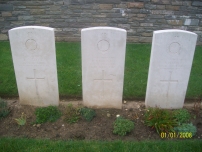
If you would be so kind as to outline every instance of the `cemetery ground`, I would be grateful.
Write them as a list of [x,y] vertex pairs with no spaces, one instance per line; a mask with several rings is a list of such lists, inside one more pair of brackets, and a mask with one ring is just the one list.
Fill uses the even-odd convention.
[[[124,83],[124,88],[123,97],[126,102],[121,110],[113,109],[96,109],[96,115],[92,121],[88,122],[81,118],[77,123],[70,124],[65,121],[65,115],[68,104],[71,103],[75,106],[81,106],[80,104],[82,95],[81,74],[81,60],[80,43],[56,43],[58,80],[59,84],[60,102],[59,108],[62,112],[63,115],[55,122],[47,122],[43,124],[37,125],[33,123],[36,119],[35,112],[36,107],[30,106],[20,105],[17,96],[18,96],[17,89],[9,43],[10,42],[0,42],[0,58],[1,62],[0,67],[1,71],[0,78],[0,96],[7,100],[10,111],[9,115],[1,120],[0,121],[0,135],[2,140],[6,137],[14,137],[43,139],[60,140],[83,140],[87,141],[91,140],[112,141],[116,140],[129,141],[142,141],[149,140],[156,141],[163,140],[176,142],[181,141],[186,142],[190,141],[189,144],[183,144],[184,147],[191,145],[191,141],[201,142],[202,134],[202,111],[199,99],[202,97],[202,72],[201,68],[202,60],[202,46],[197,46],[196,49],[186,97],[185,107],[191,114],[191,121],[197,128],[197,132],[195,136],[190,139],[170,138],[163,139],[157,134],[155,130],[148,127],[144,124],[144,114],[146,110],[144,104],[143,98],[145,97],[151,45],[149,44],[127,44]],[[131,120],[136,124],[132,132],[123,137],[113,134],[113,124],[117,114]],[[22,113],[26,114],[27,123],[23,126],[19,126],[14,119],[21,117]],[[161,148],[165,147],[164,142],[160,142],[157,144],[162,145]],[[78,147],[76,141],[73,146]],[[122,144],[117,142],[117,146]],[[198,146],[197,150],[202,147]],[[170,148],[167,145],[167,150]],[[5,141],[10,139],[5,139]]]
[[[55,122],[48,122],[36,125],[32,123],[36,121],[35,111],[36,107],[19,105],[18,98],[6,99],[11,111],[7,117],[0,120],[0,149],[3,151],[62,151],[66,150],[71,151],[104,151],[102,152],[111,151],[157,151],[189,151],[200,152],[202,149],[202,110],[198,107],[194,107],[194,102],[187,103],[184,108],[190,112],[191,116],[191,121],[197,128],[197,132],[195,136],[191,138],[161,138],[159,134],[157,134],[156,130],[146,126],[144,123],[145,117],[144,119],[145,109],[144,102],[136,101],[129,101],[123,104],[123,110],[111,109],[95,109],[96,116],[89,122],[81,118],[77,123],[69,124],[65,119],[66,112],[69,103],[73,103],[73,106],[78,107],[80,101],[71,101],[73,102],[63,100],[60,103],[59,108],[62,112],[62,116]],[[125,136],[120,136],[113,133],[113,125],[117,114],[131,120],[136,124],[133,130]],[[22,113],[26,114],[26,125],[20,126],[16,123],[15,119],[21,117]]]
[[[48,122],[39,124],[35,123],[36,121],[36,114],[35,116],[36,107],[32,106],[24,105],[20,105],[18,98],[14,99],[7,99],[8,106],[10,111],[9,115],[1,120],[0,131],[0,135],[3,136],[29,138],[60,140],[105,140],[109,141],[116,140],[133,141],[156,140],[177,140],[185,140],[179,136],[174,138],[167,137],[167,139],[156,132],[155,128],[148,127],[145,123],[145,115],[146,109],[143,101],[129,101],[124,104],[123,105],[122,109],[95,109],[96,116],[91,121],[87,121],[81,116],[78,122],[72,123],[68,123],[67,118],[69,113],[67,113],[67,109],[70,104],[74,107],[78,108],[82,107],[81,101],[67,101],[63,100],[60,102],[59,109],[62,113],[62,115],[57,121],[53,122]],[[197,128],[197,134],[191,139],[202,139],[202,114],[201,103],[195,104],[198,102],[190,102],[185,104],[184,108],[190,112],[191,116],[191,121]],[[117,115],[119,115],[134,122],[135,126],[131,133],[129,133],[125,136],[120,136],[113,133],[113,128]],[[17,123],[15,119],[22,117],[22,112],[26,117],[26,124],[21,126]]]

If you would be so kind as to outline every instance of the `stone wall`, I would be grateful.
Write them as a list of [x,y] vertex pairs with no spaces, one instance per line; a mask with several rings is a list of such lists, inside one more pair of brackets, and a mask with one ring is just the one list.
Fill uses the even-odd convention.
[[202,45],[202,1],[180,0],[31,0],[33,1],[25,0],[0,0],[0,40],[8,40],[8,30],[15,27],[32,25],[47,26],[55,28],[57,41],[80,41],[80,32],[82,28],[98,26],[107,26],[123,28],[127,30],[127,41],[139,43],[151,42],[152,38],[152,34],[154,30],[173,29],[180,29],[194,32],[198,34],[198,44]]

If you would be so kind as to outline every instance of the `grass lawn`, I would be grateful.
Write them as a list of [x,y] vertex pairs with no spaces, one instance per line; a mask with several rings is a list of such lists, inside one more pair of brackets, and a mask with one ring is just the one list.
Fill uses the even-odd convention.
[[[79,43],[57,42],[56,44],[57,64],[59,91],[60,96],[71,97],[82,97],[82,86],[81,63],[81,44]],[[123,95],[124,99],[145,98],[146,88],[148,73],[150,54],[151,48],[151,44],[127,44],[126,53],[125,69],[124,84],[124,88]],[[18,96],[18,94],[13,65],[9,42],[0,42],[0,70],[1,68],[0,77],[0,96]],[[186,98],[191,98],[202,97],[202,67],[201,69],[202,61],[202,46],[197,46],[196,48],[190,79],[186,96]]]
[[135,142],[113,141],[110,142],[106,141],[57,141],[33,139],[13,138],[6,138],[2,137],[1,139],[0,137],[0,146],[1,152],[50,152],[54,151],[55,152],[65,151],[72,152],[201,152],[202,150],[202,141],[200,140],[194,140],[162,141],[153,141]]

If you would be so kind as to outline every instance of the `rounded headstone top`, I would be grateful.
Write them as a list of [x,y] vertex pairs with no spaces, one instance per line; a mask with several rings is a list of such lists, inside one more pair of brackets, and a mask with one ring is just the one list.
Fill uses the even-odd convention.
[[54,31],[54,28],[47,27],[41,26],[21,26],[23,27],[18,27],[8,30],[10,31],[19,30],[32,29],[38,29],[47,30]]
[[127,31],[124,29],[112,27],[105,27],[99,26],[101,27],[95,27],[85,28],[81,30],[82,32],[92,30],[115,30],[125,32]]
[[169,29],[167,30],[160,30],[154,31],[154,34],[158,34],[169,33],[177,33],[175,32],[181,33],[192,34],[197,36],[197,34],[192,32],[183,30],[175,29]]

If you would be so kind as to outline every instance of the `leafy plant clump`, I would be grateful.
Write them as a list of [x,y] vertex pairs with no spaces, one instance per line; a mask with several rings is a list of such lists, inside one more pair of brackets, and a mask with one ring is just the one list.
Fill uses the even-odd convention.
[[92,120],[94,116],[96,116],[95,110],[88,108],[81,108],[80,111],[80,115],[81,113],[82,117],[88,121],[91,121]]
[[161,109],[155,108],[151,108],[147,110],[145,114],[145,124],[150,127],[155,128],[158,134],[160,134],[162,132],[174,132],[174,127],[178,125],[177,121],[176,120],[175,118],[174,120],[173,114],[169,111]]
[[195,135],[197,131],[196,126],[195,126],[191,123],[185,123],[177,127],[174,127],[174,129],[176,132],[185,133],[190,133],[191,131],[193,137]]
[[173,110],[174,118],[176,118],[176,120],[180,123],[178,124],[186,123],[190,120],[191,116],[189,112],[187,111],[189,110],[183,109],[179,109],[174,111]]
[[79,118],[80,120],[80,115],[79,108],[75,108],[71,105],[73,104],[68,104],[66,112],[65,119],[67,122],[71,124],[74,123],[78,122]]
[[2,118],[7,116],[9,113],[10,112],[7,105],[7,102],[5,101],[1,98],[0,99],[0,119],[2,119]]
[[24,126],[26,123],[26,116],[23,112],[21,116],[21,117],[17,119],[15,119],[18,125],[20,126]]
[[117,135],[123,136],[130,132],[134,129],[134,122],[131,121],[127,119],[120,117],[116,118],[116,119],[114,123],[114,128],[113,133],[115,134],[119,134]]
[[39,124],[47,122],[54,122],[61,117],[62,113],[61,115],[61,111],[59,111],[59,109],[55,106],[49,106],[47,107],[37,108],[35,112],[36,118],[36,124]]

